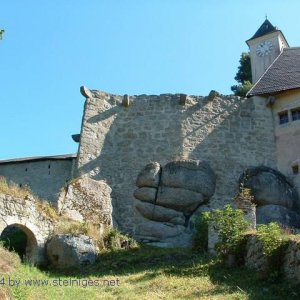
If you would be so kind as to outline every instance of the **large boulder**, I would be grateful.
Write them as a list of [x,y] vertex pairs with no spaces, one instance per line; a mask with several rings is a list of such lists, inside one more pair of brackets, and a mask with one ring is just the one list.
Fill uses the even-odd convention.
[[48,258],[51,264],[55,267],[59,269],[64,269],[85,266],[90,265],[94,263],[96,259],[96,248],[91,238],[87,236],[83,235],[77,236],[65,235],[60,234],[52,237],[48,242],[46,248]]
[[275,205],[280,205],[289,209],[295,210],[299,210],[299,202],[297,193],[295,189],[285,176],[279,172],[271,168],[263,166],[258,167],[252,167],[247,169],[243,174],[240,179],[240,183],[244,185],[244,187],[251,189],[255,200],[255,203],[259,206],[272,204]]
[[94,180],[86,176],[82,176],[74,179],[61,191],[58,202],[58,208],[60,213],[72,219],[79,221],[87,220],[95,224],[104,224],[108,226],[112,224],[112,210],[111,189],[105,181],[100,181]]
[[138,213],[143,217],[135,227],[135,237],[142,241],[153,245],[165,247],[184,246],[189,246],[191,243],[191,238],[193,234],[192,225],[190,219],[193,214],[200,206],[208,201],[215,191],[216,177],[214,173],[207,162],[196,160],[182,160],[170,162],[162,168],[159,163],[152,163],[145,166],[138,176],[136,184],[139,188],[134,192],[134,197],[138,200],[135,206]]
[[181,188],[197,192],[202,194],[204,198],[208,200],[214,193],[215,189],[216,177],[210,166],[206,161],[194,160],[181,160],[179,161],[174,161],[169,163],[163,168],[162,175],[162,185],[165,186],[177,188]]
[[167,187],[161,186],[158,191],[157,199],[156,204],[173,209],[184,212],[186,214],[191,214],[198,206],[204,202],[204,198],[202,194],[192,191],[186,189],[178,188]]
[[156,162],[152,162],[152,163],[147,164],[144,168],[139,174],[136,181],[136,185],[139,187],[158,187],[160,178],[159,180],[161,169],[161,168],[160,164]]
[[152,221],[144,220],[136,229],[135,234],[137,238],[141,241],[155,246],[166,247],[184,247],[192,245],[193,232],[184,226],[171,224],[172,223],[164,223]]
[[142,187],[134,191],[134,197],[139,200],[148,202],[153,203],[157,202],[156,201],[157,188],[146,187]]
[[134,191],[134,197],[140,201],[144,201],[168,208],[171,208],[175,210],[181,211],[188,215],[192,213],[199,205],[205,202],[203,197],[201,193],[199,193],[185,189],[160,186],[158,189],[146,187],[142,187]]
[[267,224],[271,222],[277,222],[285,226],[292,227],[300,228],[300,215],[294,211],[291,210],[279,205],[265,205],[256,208],[256,218],[257,224]]
[[140,213],[142,215],[147,219],[162,222],[169,222],[176,225],[184,225],[185,223],[185,219],[184,214],[172,209],[166,208],[156,205],[151,204],[146,202],[139,202],[136,204],[136,208]]

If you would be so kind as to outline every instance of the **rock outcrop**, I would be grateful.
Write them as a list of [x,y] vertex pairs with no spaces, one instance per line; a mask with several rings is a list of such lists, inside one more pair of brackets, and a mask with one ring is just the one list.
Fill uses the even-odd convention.
[[103,181],[97,181],[84,176],[73,179],[62,191],[59,197],[58,204],[58,208],[60,213],[75,220],[80,221],[87,220],[92,223],[97,224],[112,225],[112,221],[111,188]]
[[291,227],[300,227],[300,214],[296,213],[296,212],[279,205],[263,205],[265,206],[260,206],[256,208],[256,218],[257,224],[267,224],[271,222],[277,222],[286,226]]
[[258,236],[254,235],[248,237],[246,247],[245,262],[245,266],[251,269],[254,269],[260,272],[265,273],[267,272],[268,268],[268,261],[267,257],[264,253],[263,246],[262,242],[258,239]]
[[299,284],[300,282],[300,242],[296,240],[289,240],[289,244],[285,253],[283,266],[283,270],[286,277],[286,278]]
[[243,174],[240,179],[240,183],[246,188],[250,188],[254,197],[254,201],[257,206],[256,213],[257,224],[266,224],[272,221],[275,221],[285,226],[300,228],[300,208],[299,199],[296,190],[283,174],[271,168],[263,166],[248,168]]
[[135,235],[139,240],[154,245],[166,247],[183,246],[187,246],[191,244],[193,231],[190,225],[190,218],[200,205],[208,202],[215,190],[216,178],[214,173],[207,162],[197,160],[182,160],[180,161],[173,161],[162,167],[156,162],[146,165],[144,169],[138,175],[136,184],[139,188],[134,193],[134,197],[139,200],[136,204],[136,209],[144,219],[136,228]]
[[78,236],[66,235],[56,235],[49,240],[46,247],[47,256],[51,264],[55,267],[59,269],[64,269],[78,267],[82,266],[86,266],[94,263],[96,259],[96,248],[91,238],[87,236],[83,235]]

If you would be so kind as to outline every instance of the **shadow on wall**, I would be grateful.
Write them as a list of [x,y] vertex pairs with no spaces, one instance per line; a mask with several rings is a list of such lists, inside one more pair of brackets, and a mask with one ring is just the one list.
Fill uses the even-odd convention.
[[[106,180],[112,190],[114,224],[127,233],[132,231],[134,214],[133,205],[134,198],[133,193],[136,188],[135,181],[139,172],[147,163],[156,161],[163,165],[171,161],[179,159],[194,159],[207,160],[218,176],[215,197],[216,201],[229,201],[237,188],[238,178],[247,166],[262,164],[272,165],[275,160],[273,156],[275,149],[270,137],[266,137],[266,126],[268,134],[272,136],[272,121],[270,112],[262,112],[266,109],[265,105],[261,105],[261,114],[253,103],[252,99],[241,99],[237,97],[226,96],[204,97],[188,96],[185,105],[180,105],[180,94],[166,94],[158,96],[149,96],[143,95],[131,97],[129,108],[122,106],[122,96],[109,95],[101,92],[93,91],[93,97],[87,99],[81,135],[81,142],[79,150],[77,175],[82,175],[88,173],[90,177],[96,180]],[[213,205],[218,207],[218,202]],[[266,141],[270,142],[267,147]]]

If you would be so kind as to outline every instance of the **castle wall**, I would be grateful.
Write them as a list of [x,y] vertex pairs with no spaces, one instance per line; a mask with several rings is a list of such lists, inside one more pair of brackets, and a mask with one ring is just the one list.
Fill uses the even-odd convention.
[[70,157],[66,159],[47,159],[47,158],[40,160],[36,159],[6,161],[6,162],[0,161],[0,176],[4,176],[9,182],[12,182],[22,187],[29,186],[33,193],[43,199],[46,199],[52,202],[56,203],[60,189],[72,178],[72,171],[75,160],[75,157]]
[[135,218],[133,193],[136,188],[135,182],[138,174],[145,165],[152,161],[156,161],[163,165],[173,160],[180,159],[194,159],[207,160],[217,176],[216,191],[209,204],[211,208],[220,207],[231,201],[238,188],[238,180],[244,169],[250,166],[264,165],[272,167],[276,166],[275,144],[271,110],[267,108],[263,99],[243,99],[231,96],[204,97],[196,96],[188,96],[185,105],[180,105],[180,94],[173,94],[131,96],[128,108],[122,104],[123,96],[113,95],[98,91],[89,91],[85,105],[77,165],[75,172],[77,176],[87,174],[93,179],[106,181],[112,189],[113,211],[114,224],[127,233],[132,231]]

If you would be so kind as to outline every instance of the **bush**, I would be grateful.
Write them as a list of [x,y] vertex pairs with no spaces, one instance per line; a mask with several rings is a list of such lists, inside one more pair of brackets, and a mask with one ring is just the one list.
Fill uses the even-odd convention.
[[259,225],[257,229],[258,239],[262,242],[265,255],[270,256],[283,244],[283,240],[282,236],[283,232],[280,226],[275,222],[272,222],[267,225]]
[[272,222],[266,225],[258,225],[257,232],[258,238],[261,242],[263,246],[263,251],[267,258],[268,264],[267,273],[269,279],[273,280],[278,278],[281,274],[281,268],[283,264],[284,253],[288,244],[287,237],[284,233],[281,227],[276,222]]
[[212,211],[208,213],[208,221],[214,228],[218,232],[219,240],[216,246],[216,250],[219,255],[224,258],[231,254],[236,255],[240,254],[242,250],[241,246],[245,240],[245,234],[244,234],[249,227],[249,222],[244,218],[244,214],[242,210],[238,209],[234,209],[231,205],[226,205],[223,210],[217,209]]
[[122,249],[131,249],[136,248],[138,247],[138,243],[132,238],[119,232],[117,229],[113,228],[108,228],[103,237],[103,244],[105,249],[113,250]]
[[195,233],[194,242],[194,248],[197,250],[203,251],[207,251],[208,245],[208,226],[209,216],[209,212],[202,212],[201,214],[197,216],[195,223],[196,235]]

